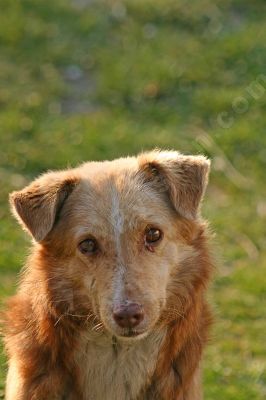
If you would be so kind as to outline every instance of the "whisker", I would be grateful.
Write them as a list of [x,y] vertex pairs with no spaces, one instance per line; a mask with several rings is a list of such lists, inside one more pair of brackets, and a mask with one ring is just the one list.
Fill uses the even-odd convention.
[[101,322],[97,324],[93,327],[92,326],[92,331],[98,331],[102,329],[103,327],[103,323]]
[[65,315],[66,314],[62,314],[55,323],[54,326],[55,328],[57,326],[60,321]]

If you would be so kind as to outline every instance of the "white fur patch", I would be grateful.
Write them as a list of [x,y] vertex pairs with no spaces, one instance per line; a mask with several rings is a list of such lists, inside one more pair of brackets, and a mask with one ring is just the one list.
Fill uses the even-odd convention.
[[16,361],[12,359],[10,362],[6,385],[6,400],[13,400],[19,398],[16,396],[20,393],[22,386],[22,380],[19,373]]
[[118,265],[117,268],[116,272],[113,279],[113,291],[114,295],[112,307],[119,306],[125,300],[124,285],[125,267],[122,265]]
[[113,230],[114,235],[114,239],[117,255],[117,271],[114,277],[113,286],[114,284],[114,303],[121,304],[123,297],[124,281],[124,277],[125,269],[122,254],[121,234],[123,233],[124,225],[124,215],[121,209],[120,205],[119,196],[115,188],[112,194],[112,199],[111,218],[110,218]]
[[123,233],[124,225],[124,216],[120,206],[119,196],[116,190],[114,189],[112,194],[111,211],[110,219],[113,230],[117,252],[118,256],[121,256],[121,234]]

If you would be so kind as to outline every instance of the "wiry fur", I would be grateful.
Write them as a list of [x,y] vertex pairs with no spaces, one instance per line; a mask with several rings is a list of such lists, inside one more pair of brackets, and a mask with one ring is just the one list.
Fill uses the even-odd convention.
[[[35,240],[32,253],[28,260],[17,295],[10,300],[6,314],[5,344],[9,359],[9,369],[6,393],[6,400],[202,400],[200,365],[203,348],[207,340],[211,316],[204,294],[212,269],[212,264],[209,254],[206,227],[199,214],[200,203],[207,184],[209,163],[204,157],[183,156],[176,152],[164,152],[154,151],[135,157],[100,163],[87,163],[76,169],[46,174],[21,191],[11,194],[11,204],[15,215]],[[112,317],[112,308],[126,301],[135,301],[143,306],[145,316],[139,327],[139,335],[133,338],[126,338],[126,330],[118,327]],[[165,236],[152,254],[144,246],[144,233],[147,226],[159,227]],[[98,254],[88,256],[78,252],[78,243],[90,236],[96,237],[100,247]]]

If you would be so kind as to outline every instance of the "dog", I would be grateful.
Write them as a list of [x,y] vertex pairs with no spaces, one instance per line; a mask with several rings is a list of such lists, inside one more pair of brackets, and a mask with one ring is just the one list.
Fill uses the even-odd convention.
[[154,150],[130,157],[109,161],[85,163],[77,168],[44,174],[25,188],[10,195],[11,209],[22,226],[33,238],[33,247],[23,272],[18,292],[8,303],[5,318],[5,344],[9,367],[6,386],[6,400],[202,400],[201,369],[202,350],[207,342],[212,316],[205,298],[205,290],[214,268],[209,249],[209,236],[207,224],[200,216],[200,206],[208,180],[210,161],[203,156],[187,156],[175,151]]

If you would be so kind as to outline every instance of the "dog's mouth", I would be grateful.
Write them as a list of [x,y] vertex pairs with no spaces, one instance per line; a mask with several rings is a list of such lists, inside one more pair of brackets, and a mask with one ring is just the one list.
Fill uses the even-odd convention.
[[142,330],[143,331],[131,329],[128,329],[119,335],[120,336],[126,338],[132,338],[137,337],[143,334],[144,333],[146,332]]
[[140,330],[132,329],[125,329],[118,332],[112,332],[115,337],[119,340],[139,340],[146,337],[149,333],[149,330],[147,329],[138,329]]
[[118,327],[106,324],[104,324],[106,331],[112,334],[112,336],[119,340],[131,340],[138,340],[145,337],[148,333],[149,329],[144,328],[140,329],[129,328],[119,329]]

